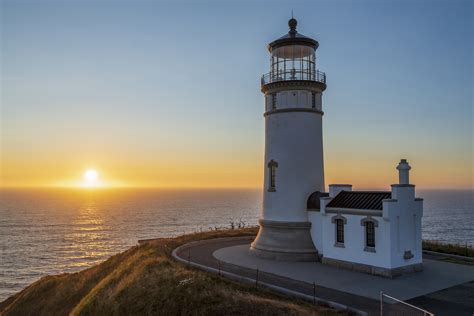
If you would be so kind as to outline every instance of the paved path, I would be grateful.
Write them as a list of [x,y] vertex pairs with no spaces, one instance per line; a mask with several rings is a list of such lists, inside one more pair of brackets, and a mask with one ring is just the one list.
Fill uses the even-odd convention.
[[[176,254],[182,258],[210,267],[250,278],[255,278],[257,273],[254,267],[245,262],[245,256],[241,258],[236,257],[231,262],[215,259],[214,252],[219,258],[226,248],[242,249],[247,247],[253,237],[245,238],[209,241],[195,243],[187,249],[183,249]],[[474,312],[474,282],[468,282],[439,292],[439,288],[433,289],[434,293],[419,296],[410,300],[410,303],[434,312],[438,315],[467,315],[471,316]],[[379,315],[380,302],[371,295],[364,296],[329,287],[316,280],[316,296],[326,300],[332,301],[365,311],[372,315]],[[259,281],[279,286],[308,295],[313,295],[313,284],[284,275],[279,275],[277,271],[271,271],[259,266]],[[386,315],[417,315],[413,311],[399,304],[385,304]],[[337,270],[335,276],[341,273],[352,273],[366,277],[371,277],[388,282],[392,280],[329,267]],[[415,293],[419,284],[412,284],[410,291]],[[456,265],[459,269],[465,269],[464,265]],[[363,284],[359,288],[371,287]],[[326,281],[331,275],[325,275]],[[282,262],[272,262],[271,263],[281,264]],[[462,280],[457,282],[462,284]],[[328,266],[320,265],[326,268]]]
[[249,251],[250,244],[246,243],[218,249],[212,255],[219,260],[252,269],[258,268],[262,271],[279,275],[304,282],[313,283],[345,292],[378,300],[381,291],[404,301],[427,294],[435,292],[474,280],[474,266],[462,265],[435,260],[424,259],[423,263],[424,271],[391,279],[353,271],[340,269],[317,262],[287,262],[264,259],[251,255]]

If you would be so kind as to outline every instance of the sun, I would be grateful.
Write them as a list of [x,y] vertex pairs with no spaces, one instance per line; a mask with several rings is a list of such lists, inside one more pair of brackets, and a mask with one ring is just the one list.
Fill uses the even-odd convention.
[[89,169],[85,171],[83,175],[84,185],[88,187],[92,187],[97,185],[98,183],[99,174],[98,173],[95,169]]

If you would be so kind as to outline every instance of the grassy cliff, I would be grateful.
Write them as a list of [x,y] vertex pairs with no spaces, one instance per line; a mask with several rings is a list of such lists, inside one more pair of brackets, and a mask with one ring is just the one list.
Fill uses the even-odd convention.
[[474,251],[473,247],[467,244],[467,243],[463,245],[459,244],[455,244],[441,243],[436,241],[424,240],[423,243],[423,250],[427,250],[437,252],[451,254],[468,257],[474,257]]
[[187,315],[217,314],[222,315],[239,315],[248,314],[271,315],[305,314],[322,315],[345,314],[320,306],[314,306],[305,302],[280,296],[265,290],[238,284],[217,276],[189,268],[171,259],[171,251],[181,244],[194,240],[207,238],[252,235],[256,233],[254,227],[236,230],[214,231],[200,234],[188,235],[170,239],[162,239],[146,242],[114,256],[99,265],[76,273],[46,276],[0,304],[0,315],[148,315],[152,314]]

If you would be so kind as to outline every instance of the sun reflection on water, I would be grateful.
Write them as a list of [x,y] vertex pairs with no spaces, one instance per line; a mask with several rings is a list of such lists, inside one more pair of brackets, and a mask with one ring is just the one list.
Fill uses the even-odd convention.
[[65,246],[62,251],[68,263],[68,269],[72,269],[89,265],[93,263],[99,262],[107,258],[113,250],[109,241],[111,228],[106,226],[103,213],[100,209],[95,200],[89,199],[77,210],[77,214],[71,223],[72,229],[64,235]]

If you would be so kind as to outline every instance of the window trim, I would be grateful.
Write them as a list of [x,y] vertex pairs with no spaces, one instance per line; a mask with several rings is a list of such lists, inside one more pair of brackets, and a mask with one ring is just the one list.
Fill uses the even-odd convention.
[[[347,223],[347,221],[346,217],[342,216],[339,214],[337,215],[332,217],[331,219],[331,223],[336,224],[334,225],[335,233],[335,240],[334,247],[346,248],[345,247],[345,230],[344,225],[348,224]],[[338,223],[339,223],[342,222],[342,242],[338,241]]]
[[[378,221],[369,216],[361,220],[361,224],[364,228],[364,251],[371,252],[376,252],[376,227],[378,227]],[[373,224],[373,246],[369,246],[368,243],[368,230],[367,223],[369,223],[369,222]]]

